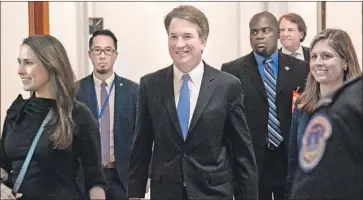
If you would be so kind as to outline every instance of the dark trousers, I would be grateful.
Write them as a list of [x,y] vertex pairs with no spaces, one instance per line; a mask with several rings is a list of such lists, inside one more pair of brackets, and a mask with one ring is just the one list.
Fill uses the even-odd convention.
[[120,180],[118,176],[117,170],[114,168],[110,168],[112,169],[105,168],[104,170],[106,177],[107,182],[106,197],[107,200],[125,200],[126,198],[126,192],[125,188]]
[[285,200],[285,194],[286,172],[286,167],[287,163],[286,158],[286,154],[282,143],[278,148],[274,149],[270,149],[266,147],[263,164],[260,174],[261,172],[259,183],[259,200]]

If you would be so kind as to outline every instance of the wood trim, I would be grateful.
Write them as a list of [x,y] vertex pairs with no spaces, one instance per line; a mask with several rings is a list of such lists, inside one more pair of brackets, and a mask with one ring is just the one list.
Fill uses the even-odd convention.
[[321,4],[321,26],[322,30],[325,30],[326,28],[326,1],[322,1]]
[[40,1],[38,2],[28,2],[29,22],[29,35],[48,34],[49,34],[49,2]]

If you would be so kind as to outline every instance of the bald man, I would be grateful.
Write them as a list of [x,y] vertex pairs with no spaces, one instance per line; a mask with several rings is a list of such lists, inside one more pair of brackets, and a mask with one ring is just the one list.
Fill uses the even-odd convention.
[[266,200],[272,199],[277,200],[285,199],[285,187],[287,166],[287,154],[290,130],[290,126],[292,113],[292,92],[298,88],[300,92],[303,90],[308,71],[308,67],[307,63],[290,56],[283,54],[277,49],[278,35],[278,22],[275,16],[270,13],[265,11],[257,14],[253,16],[249,23],[250,33],[250,44],[253,50],[252,52],[242,57],[222,65],[222,70],[231,74],[240,79],[243,88],[242,92],[245,97],[243,102],[246,112],[248,126],[251,134],[258,167],[259,177],[259,199]]

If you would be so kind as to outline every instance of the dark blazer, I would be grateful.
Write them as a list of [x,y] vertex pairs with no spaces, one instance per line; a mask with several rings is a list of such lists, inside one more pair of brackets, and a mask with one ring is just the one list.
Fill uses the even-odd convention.
[[[252,51],[251,53],[228,63],[223,64],[221,69],[239,78],[242,84],[242,90],[245,97],[244,100],[244,106],[246,110],[246,117],[248,126],[251,133],[254,148],[259,171],[261,169],[264,159],[264,154],[266,145],[268,118],[268,103],[267,96],[263,82],[259,72],[256,60]],[[307,63],[298,59],[292,57],[279,52],[279,58],[276,95],[277,116],[280,122],[280,126],[284,140],[281,145],[284,145],[285,153],[289,146],[288,142],[289,138],[292,112],[292,91],[299,87],[303,90],[305,85],[305,81],[308,71]]]
[[286,186],[286,193],[290,193],[292,185],[293,178],[298,164],[299,155],[299,151],[301,147],[302,138],[304,134],[306,128],[311,116],[311,114],[305,112],[298,108],[297,104],[296,103],[292,116],[292,118],[290,136],[289,140],[288,159],[287,173]]
[[[310,59],[310,49],[311,48],[302,46],[304,58],[305,61],[309,63]],[[281,52],[282,48],[282,47],[278,50]]]
[[[114,144],[115,162],[118,174],[121,181],[126,191],[128,182],[127,176],[128,172],[129,157],[131,152],[132,143],[135,124],[136,108],[137,96],[138,88],[138,84],[132,81],[125,78],[119,76],[115,74],[115,85],[114,122]],[[84,103],[91,109],[93,115],[97,120],[97,105],[97,100],[93,77],[93,74],[92,74],[84,78],[79,81],[79,91],[76,99]]]
[[303,52],[305,60],[306,61],[309,63],[310,59],[310,49],[311,48],[302,46],[303,50]]
[[[177,115],[173,89],[173,66],[168,67],[142,77],[140,83],[134,143],[130,160],[128,197],[144,197],[149,163],[153,152],[151,163],[152,167],[151,174],[151,199],[180,199],[185,189],[189,199],[217,199],[221,198],[232,199],[233,195],[238,199],[258,199],[258,182],[257,169],[250,134],[246,124],[244,109],[242,104],[243,98],[240,81],[234,77],[209,66],[204,63],[204,72],[197,104],[191,122],[186,140],[183,139]],[[232,168],[232,161],[237,168]],[[237,185],[233,187],[233,179]],[[152,145],[154,141],[154,147],[152,153]]]
[[[300,199],[353,200],[359,200],[363,199],[363,145],[363,137],[362,133],[363,127],[363,76],[352,79],[342,86],[328,94],[318,102],[309,124],[313,127],[319,126],[323,127],[316,137],[312,136],[316,129],[311,129],[306,131],[307,140],[314,137],[314,144],[303,144],[301,150],[303,155],[313,152],[315,156],[307,160],[303,159],[299,159],[299,165],[296,170],[290,197],[288,198],[294,200]],[[317,115],[324,116],[319,119],[313,118]],[[323,118],[327,120],[320,120]]]

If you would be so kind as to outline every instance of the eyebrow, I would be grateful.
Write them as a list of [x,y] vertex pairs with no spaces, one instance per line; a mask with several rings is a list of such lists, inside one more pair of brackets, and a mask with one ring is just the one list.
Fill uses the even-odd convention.
[[[95,46],[92,48],[103,48],[100,46]],[[106,48],[114,48],[111,46],[105,46],[107,47],[103,47]]]
[[34,59],[29,58],[25,58],[21,59],[21,58],[16,59],[19,61],[21,60],[26,61],[34,61]]

